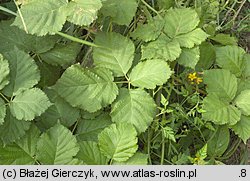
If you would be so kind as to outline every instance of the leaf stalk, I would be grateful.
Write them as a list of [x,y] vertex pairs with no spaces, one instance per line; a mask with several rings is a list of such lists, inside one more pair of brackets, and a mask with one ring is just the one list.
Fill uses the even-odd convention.
[[60,32],[57,32],[55,33],[63,37],[72,41],[76,42],[90,46],[95,47],[100,47],[100,46],[93,43],[89,42],[85,40],[80,39],[64,33]]

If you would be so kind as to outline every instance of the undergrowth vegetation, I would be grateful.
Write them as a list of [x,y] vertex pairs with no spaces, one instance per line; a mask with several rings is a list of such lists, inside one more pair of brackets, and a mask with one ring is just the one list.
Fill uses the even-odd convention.
[[[249,33],[249,1],[221,0],[45,0],[27,0],[7,1],[3,0],[0,7],[0,164],[88,164],[93,165],[122,164],[222,164],[227,163],[242,143],[246,144],[250,136],[250,57],[248,53]],[[247,163],[247,152],[243,149],[236,163]]]

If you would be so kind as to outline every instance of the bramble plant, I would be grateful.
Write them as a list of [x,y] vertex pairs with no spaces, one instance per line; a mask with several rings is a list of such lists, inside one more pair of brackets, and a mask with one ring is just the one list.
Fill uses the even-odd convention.
[[[0,63],[0,164],[82,164],[101,165],[112,164],[117,165],[130,164],[223,164],[234,152],[242,141],[246,144],[250,136],[250,64],[249,54],[238,45],[235,37],[219,32],[225,27],[217,24],[217,15],[224,11],[228,4],[217,0],[189,1],[160,0],[156,1],[136,0],[18,0],[4,2],[0,7]],[[239,137],[232,140],[233,134]]]

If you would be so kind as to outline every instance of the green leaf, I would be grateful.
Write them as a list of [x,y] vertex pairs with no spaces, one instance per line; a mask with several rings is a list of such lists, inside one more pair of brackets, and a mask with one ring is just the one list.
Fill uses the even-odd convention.
[[13,115],[14,116],[19,120],[31,121],[32,120],[37,116],[39,116],[46,111],[51,104],[48,98],[44,92],[37,88],[32,88],[34,89],[28,89],[18,94],[10,103],[10,110]]
[[244,69],[244,61],[243,56],[245,53],[245,51],[241,48],[237,46],[225,46],[223,47],[217,47],[216,50],[216,61],[220,67],[224,68],[222,69],[227,69],[229,70],[238,77],[242,74],[242,72]]
[[35,123],[38,128],[42,131],[44,132],[48,129],[52,127],[57,124],[60,119],[60,115],[55,105],[50,106],[41,116],[40,116],[36,118],[36,122]]
[[207,156],[207,144],[206,144],[199,150],[198,151],[195,156],[197,156],[195,157],[199,159],[197,160],[204,160]]
[[204,76],[204,83],[207,84],[207,92],[210,93],[214,93],[220,98],[230,101],[235,97],[237,90],[237,78],[227,70],[219,69],[212,69],[214,70],[209,70],[205,71]]
[[205,33],[202,29],[198,28],[186,34],[179,35],[174,38],[178,43],[179,41],[180,46],[183,47],[188,48],[192,48],[196,45],[200,45],[203,41],[205,41],[208,36],[209,35]]
[[190,156],[189,156],[190,154],[188,149],[186,149],[186,150],[183,154],[181,151],[178,155],[174,156],[172,160],[171,160],[174,164],[179,165],[184,165],[188,163],[189,163]]
[[96,142],[88,141],[83,141],[79,143],[80,149],[76,157],[77,158],[83,161],[85,164],[90,165],[107,165],[108,161],[108,160],[101,152],[97,143]]
[[174,130],[170,127],[166,126],[163,128],[163,133],[165,138],[174,142],[176,142]]
[[84,119],[89,120],[93,120],[97,118],[97,117],[103,113],[104,113],[103,110],[99,110],[95,112],[91,113],[87,111],[83,110],[81,110],[81,117]]
[[249,53],[245,53],[247,54],[244,54],[243,60],[244,64],[243,66],[244,68],[243,72],[243,76],[248,78],[249,76],[250,78],[250,54]]
[[157,5],[158,5],[160,9],[166,9],[166,10],[170,8],[175,6],[175,0],[157,0]]
[[0,164],[7,165],[13,164],[14,165],[31,165],[35,164],[36,145],[40,135],[40,132],[37,127],[33,126],[30,127],[30,128],[22,138],[18,140],[14,143],[7,145],[4,147],[0,147]]
[[62,98],[59,95],[56,99],[54,104],[56,107],[60,116],[59,119],[62,125],[69,127],[73,125],[80,117],[80,110],[71,106],[71,105]]
[[137,133],[135,129],[131,124],[123,123],[119,123],[117,124],[113,124],[106,128],[100,133],[98,137],[99,143],[98,142],[101,152],[110,159],[116,161],[122,162],[127,160],[134,155],[138,148],[137,141],[138,141],[137,137]]
[[250,88],[250,80],[248,79],[238,79],[238,85],[237,94],[235,95],[239,95],[242,91],[249,90]]
[[134,57],[135,46],[131,40],[117,33],[98,33],[94,43],[101,47],[95,47],[93,51],[93,55],[94,63],[97,67],[104,67],[110,69],[114,74],[117,77],[126,75],[126,74],[132,65],[132,64]]
[[5,58],[9,61],[10,75],[10,83],[3,89],[3,93],[8,96],[10,97],[17,94],[22,91],[22,90],[27,89],[32,87],[38,83],[40,79],[39,71],[37,66],[33,59],[26,53],[16,48],[13,50],[4,54]]
[[30,3],[30,2],[34,0],[16,0],[16,1],[18,5]]
[[133,156],[126,161],[124,162],[118,162],[114,161],[113,164],[114,165],[147,165],[148,163],[148,156],[149,155],[138,152],[136,152]]
[[250,90],[246,90],[244,91],[243,91],[239,94],[241,95],[238,95],[234,101],[237,106],[242,112],[242,114],[247,115],[245,116],[249,116],[250,114],[250,101],[249,103],[250,95]]
[[241,114],[240,110],[226,102],[220,100],[218,96],[213,94],[209,94],[203,101],[203,110],[205,110],[205,111],[202,115],[205,120],[214,122],[216,124],[221,125],[226,124],[233,125],[237,123],[240,120]]
[[0,137],[6,145],[7,144],[13,142],[17,140],[23,136],[24,136],[26,131],[28,130],[30,126],[30,122],[22,121],[23,120],[18,120],[14,117],[12,115],[9,110],[8,108],[6,114],[5,118],[4,123],[3,125],[0,125]]
[[165,25],[164,31],[166,34],[172,38],[176,37],[178,35],[187,33],[191,31],[196,28],[199,23],[199,19],[198,15],[195,10],[188,8],[184,8],[182,9],[172,9],[168,10],[164,18],[166,26]]
[[164,20],[158,15],[149,20],[147,24],[139,24],[135,30],[131,33],[131,37],[134,39],[138,39],[142,40],[146,42],[152,41],[157,39],[161,33],[164,26]]
[[92,119],[88,119],[80,120],[78,126],[77,124],[77,129],[76,134],[77,138],[82,141],[97,141],[98,139],[98,135],[101,131],[112,123],[110,116],[107,114],[102,114],[97,117],[98,118]]
[[10,71],[9,68],[9,64],[7,60],[3,58],[3,57],[0,53],[0,76],[1,74],[0,81],[0,90],[2,90],[8,83],[9,85],[9,75]]
[[130,81],[133,86],[141,87],[142,88],[153,89],[158,85],[162,85],[167,82],[167,81],[170,77],[172,73],[172,72],[168,64],[163,60],[151,59],[152,60],[148,60],[141,62],[133,68],[131,73],[130,76]]
[[56,45],[54,48],[42,54],[40,54],[41,59],[47,63],[53,65],[59,65],[63,66],[64,65],[68,65],[74,62],[79,52],[80,48],[79,44],[74,43],[70,43],[65,45],[61,44]]
[[45,52],[51,49],[54,45],[58,38],[57,36],[52,36],[46,35],[48,36],[39,37],[25,33],[26,32],[22,30],[15,26],[11,26],[12,22],[12,20],[10,21],[1,21],[0,24],[0,52],[7,52],[12,50],[15,46],[19,49],[24,51],[28,53],[31,51],[38,54],[41,53]]
[[47,132],[43,133],[39,140],[37,144],[37,159],[43,164],[50,164],[59,165],[66,164],[71,161],[72,161],[74,156],[76,155],[79,150],[76,139],[68,129],[61,125],[57,123],[54,127],[50,128]]
[[[55,124],[57,120],[60,120],[60,123],[65,126],[68,127],[72,126],[80,117],[80,110],[76,108],[73,107],[61,97],[59,96],[57,92],[53,89],[48,88],[48,89],[45,90],[45,92],[55,107],[54,106],[54,110],[49,110],[45,112],[47,113],[42,115],[43,121],[47,122],[47,124],[50,125],[48,122],[54,122]],[[52,119],[56,119],[54,120],[52,121]]]
[[0,125],[2,125],[4,121],[4,119],[6,115],[6,106],[4,101],[1,97],[0,100]]
[[67,15],[66,5],[68,4],[68,0],[48,0],[44,1],[38,0],[34,0],[21,6],[21,16],[19,12],[13,24],[13,25],[17,26],[22,29],[26,31],[30,34],[35,34],[39,36],[43,36],[47,34],[55,34],[55,32],[60,31],[62,28],[64,23],[65,23]]
[[54,85],[59,78],[60,78],[62,69],[58,66],[54,66],[46,63],[46,62],[45,62],[40,61],[36,62],[39,68],[41,77],[39,82],[38,85],[40,87],[45,88],[43,87],[48,87]]
[[102,7],[102,4],[100,0],[73,0],[75,1],[71,1],[68,5],[68,9],[69,13],[67,19],[69,21],[77,25],[83,26],[89,26],[96,18],[97,20],[97,14],[98,10]]
[[162,59],[168,61],[173,61],[177,59],[180,55],[181,53],[181,49],[179,44],[178,41],[174,40],[170,40],[167,36],[163,35],[161,35],[158,39],[144,46],[143,44],[142,49],[142,59]]
[[204,42],[199,46],[200,52],[200,57],[198,62],[196,66],[196,70],[201,71],[209,69],[211,67],[215,60],[216,54],[215,56],[215,51],[214,47],[211,43],[205,42]]
[[124,1],[116,0],[103,0],[102,2],[103,4],[103,8],[102,6],[101,13],[105,16],[110,16],[112,19],[112,21],[120,25],[128,25],[132,20],[136,12],[137,8],[138,5],[137,0],[128,0]]
[[118,123],[128,123],[133,124],[139,133],[144,132],[148,127],[153,120],[153,119],[155,115],[156,107],[154,101],[149,94],[144,91],[145,90],[138,89],[128,90],[124,88],[119,90],[121,91],[120,92],[118,97],[115,102],[112,106],[111,115],[112,121]]
[[95,68],[91,69],[83,68],[79,64],[73,65],[66,70],[62,76],[58,81],[56,85],[56,89],[60,96],[62,97],[74,107],[78,107],[90,112],[94,112],[112,103],[115,99],[118,93],[118,89],[116,85],[113,81],[114,79],[111,72],[104,68]]
[[237,39],[234,37],[232,37],[228,34],[222,34],[220,33],[216,35],[217,36],[211,37],[209,38],[223,45],[236,45],[237,47]]
[[213,135],[209,140],[207,144],[208,144],[208,155],[211,157],[218,157],[222,156],[222,155],[226,150],[229,144],[230,138],[230,134],[229,130],[227,126],[219,126],[215,133]]
[[69,161],[66,163],[64,164],[67,165],[85,165],[82,160],[77,159],[73,158],[73,159]]
[[182,52],[179,58],[177,59],[178,63],[186,67],[188,67],[194,69],[195,69],[195,67],[199,60],[200,56],[200,52],[199,47],[195,47],[191,49],[184,48],[183,47]]
[[242,139],[245,144],[247,143],[247,141],[250,137],[250,117],[248,116],[241,115],[241,120],[236,124],[231,127],[234,132]]

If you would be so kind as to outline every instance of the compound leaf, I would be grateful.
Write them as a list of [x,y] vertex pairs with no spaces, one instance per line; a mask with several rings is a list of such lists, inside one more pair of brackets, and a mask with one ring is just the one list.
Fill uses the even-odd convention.
[[43,36],[47,34],[55,34],[55,32],[59,31],[62,29],[63,25],[66,21],[67,13],[67,9],[66,9],[68,2],[68,0],[48,0],[44,1],[38,0],[33,0],[21,6],[21,16],[19,12],[13,24],[14,25],[19,27],[19,28],[24,30],[30,34],[35,34],[39,36]]
[[10,83],[3,89],[3,93],[8,96],[10,97],[17,94],[24,89],[27,89],[32,87],[38,83],[40,79],[40,76],[38,68],[36,64],[32,58],[26,53],[16,48],[13,50],[4,54],[5,58],[9,61],[10,75]]
[[111,72],[107,69],[103,68],[92,68],[94,69],[83,68],[77,64],[68,68],[61,77],[56,84],[56,89],[59,95],[62,97],[74,107],[78,107],[90,112],[94,112],[112,103],[115,99],[118,93],[118,89],[116,85],[113,81],[114,79]]
[[112,160],[121,162],[127,160],[134,155],[138,148],[137,141],[138,141],[137,137],[137,133],[135,129],[131,124],[125,123],[119,123],[117,124],[113,124],[106,128],[99,134],[98,138],[99,142],[98,142],[101,152],[108,158]]
[[133,60],[134,58],[134,54],[135,48],[133,42],[129,39],[117,33],[99,33],[96,37],[95,42],[99,47],[94,48],[93,55],[94,60],[94,64],[98,67],[104,67],[110,69],[114,74],[117,77],[126,75],[126,74],[132,65]]
[[174,142],[176,142],[174,130],[170,127],[166,126],[163,128],[163,133],[166,139],[170,140]]
[[59,124],[57,124],[44,133],[42,135],[39,140],[37,144],[37,159],[43,164],[53,164],[57,165],[62,164],[67,164],[71,161],[72,161],[74,156],[76,155],[79,150],[79,147],[78,147],[76,138],[72,134],[70,130],[69,130],[65,127]]
[[147,60],[143,62],[141,62],[133,68],[131,73],[130,76],[130,81],[133,86],[141,87],[142,88],[153,89],[158,85],[162,85],[167,82],[167,81],[170,77],[172,73],[172,72],[168,64],[163,60],[151,59],[152,60]]
[[77,155],[75,156],[79,159],[82,160],[85,164],[90,165],[106,165],[108,163],[108,159],[102,154],[99,147],[97,143],[92,141],[83,141],[79,143],[80,149]]
[[119,90],[121,91],[120,92],[118,97],[115,103],[112,105],[111,116],[113,122],[122,123],[128,123],[133,124],[139,133],[144,132],[148,127],[153,120],[154,115],[155,117],[155,113],[156,107],[154,101],[149,94],[147,94],[144,90],[138,89],[129,90],[124,88]]
[[82,25],[86,26],[90,25],[97,17],[97,13],[98,11],[102,6],[102,4],[100,0],[73,0],[75,1],[71,1],[68,5],[68,11],[69,11],[68,15],[67,20],[77,25],[84,26]]
[[32,88],[34,89],[28,89],[18,94],[10,103],[10,110],[13,115],[14,116],[19,120],[31,121],[32,120],[37,116],[39,116],[47,110],[51,105],[51,104],[48,98],[44,92],[37,88]]

